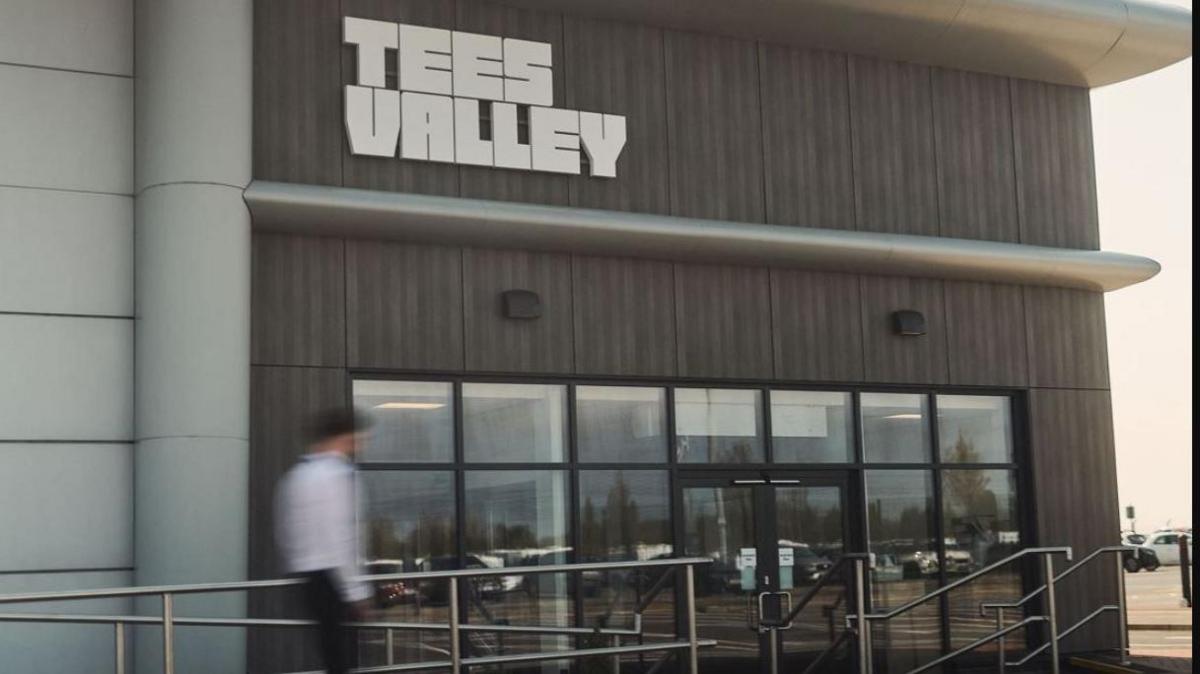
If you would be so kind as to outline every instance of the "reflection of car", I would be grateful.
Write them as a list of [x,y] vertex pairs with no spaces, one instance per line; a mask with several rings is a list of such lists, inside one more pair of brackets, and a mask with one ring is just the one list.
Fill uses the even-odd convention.
[[[411,581],[395,580],[379,581],[375,585],[376,600],[382,608],[415,601],[418,595],[417,585]],[[375,560],[365,564],[365,574],[370,575],[398,574],[407,571],[403,560]]]
[[1148,536],[1143,546],[1153,550],[1162,564],[1171,565],[1176,565],[1180,563],[1179,542],[1181,533],[1174,531],[1158,531]]
[[814,582],[832,566],[831,561],[827,558],[817,554],[807,545],[780,541],[780,547],[787,547],[792,550],[793,558],[793,570],[794,582]]
[[[420,595],[430,602],[439,603],[446,602],[448,598],[448,582],[442,578],[420,582]],[[502,577],[490,576],[470,579],[469,586],[485,598],[493,596],[503,591]],[[446,555],[417,561],[418,571],[446,571],[460,568],[456,556]],[[498,566],[498,561],[488,565],[487,561],[476,555],[468,554],[465,558],[465,568],[470,569],[494,568]]]
[[871,558],[872,578],[877,582],[889,582],[903,579],[903,569],[901,564],[894,554],[884,553],[871,553]]
[[972,557],[968,551],[959,549],[947,549],[944,562],[947,574],[959,574],[964,575],[973,571],[975,566]]
[[936,552],[919,550],[901,556],[902,575],[906,579],[914,579],[937,574],[939,570]]

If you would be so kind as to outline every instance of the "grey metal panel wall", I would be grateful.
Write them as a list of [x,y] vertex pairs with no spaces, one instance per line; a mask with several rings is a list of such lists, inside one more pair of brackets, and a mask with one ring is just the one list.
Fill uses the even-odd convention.
[[[862,313],[865,377],[867,382],[896,383],[939,384],[948,382],[946,323],[942,281],[922,279],[862,276]],[[926,318],[927,334],[919,337],[900,337],[894,334],[892,312],[906,309],[920,311]]]
[[625,258],[604,258],[576,256],[572,261],[574,303],[575,369],[580,374],[666,376],[676,375],[676,337],[673,265],[669,263]]
[[1053,288],[1028,287],[1024,289],[1027,317],[1027,346],[1030,357],[1030,385],[1036,387],[1109,389],[1108,365],[1103,295],[1092,292]]
[[1021,80],[1012,80],[1013,131],[1022,243],[1038,245],[1099,249],[1098,217],[1089,92],[1085,89]]
[[582,176],[570,178],[570,205],[581,207],[663,214],[671,212],[666,167],[668,163],[663,31],[651,27],[564,17],[565,61],[561,66],[567,74],[566,103],[569,108],[626,115],[627,141],[620,158],[617,177],[611,179]]
[[942,236],[1015,242],[1019,242],[1009,88],[1008,80],[1001,77],[936,68],[932,70],[934,124],[937,156],[938,201]]
[[853,175],[847,83],[847,58],[840,54],[773,45],[759,45],[762,110],[766,221],[770,223],[822,228],[854,229],[855,225]]
[[341,24],[339,5],[325,0],[255,0],[254,5],[254,142],[253,173],[255,177],[291,182],[337,185],[342,181],[343,114],[340,81]]
[[[1120,526],[1110,394],[1106,391],[1034,389],[1030,396],[1032,437],[1032,457],[1039,542],[1045,545],[1071,545],[1078,557],[1099,547],[1117,543]],[[1107,555],[1080,570],[1077,577],[1068,578],[1058,589],[1059,625],[1067,626],[1104,604],[1114,603],[1116,598],[1114,561]],[[1116,620],[1111,614],[1097,619],[1097,623],[1064,641],[1064,650],[1075,651],[1112,648],[1116,642]]]
[[1000,284],[955,282],[947,281],[945,285],[947,348],[949,363],[949,380],[950,384],[1025,387],[1028,383],[1028,360],[1024,298],[1021,287]]
[[339,239],[269,235],[256,235],[252,247],[252,362],[256,364],[324,366],[342,366],[346,363],[345,322],[345,262],[343,241]]
[[773,372],[770,322],[769,275],[766,269],[729,266],[677,264],[675,268],[676,327],[678,343],[678,371],[680,376],[693,377],[770,378]]
[[857,226],[860,230],[937,236],[939,232],[930,71],[929,67],[861,57],[849,57],[849,69]]
[[715,36],[670,32],[666,34],[666,79],[672,213],[677,215],[756,222],[764,221],[762,142],[758,87],[757,49],[754,42]]
[[827,381],[864,381],[862,317],[859,276],[851,275],[771,269],[772,322],[775,376],[781,379]]
[[374,368],[459,370],[464,366],[463,333],[463,291],[462,252],[460,248],[349,240],[346,244],[346,320],[347,362],[351,367]]

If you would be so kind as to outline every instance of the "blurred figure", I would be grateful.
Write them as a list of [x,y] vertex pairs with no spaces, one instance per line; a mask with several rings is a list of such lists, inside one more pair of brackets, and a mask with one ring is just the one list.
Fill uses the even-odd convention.
[[321,655],[330,674],[344,674],[356,663],[353,631],[345,627],[345,623],[365,620],[372,591],[370,587],[354,579],[359,574],[354,459],[357,449],[365,440],[370,421],[367,417],[351,410],[333,409],[315,417],[311,429],[309,452],[280,480],[275,497],[276,539],[286,573],[308,579],[302,590],[307,610],[319,625]]

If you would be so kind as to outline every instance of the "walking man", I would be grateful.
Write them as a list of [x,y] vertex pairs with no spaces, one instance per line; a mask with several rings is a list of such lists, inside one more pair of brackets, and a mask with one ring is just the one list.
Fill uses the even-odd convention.
[[354,579],[358,572],[358,541],[356,515],[354,456],[370,424],[367,418],[351,410],[334,409],[317,416],[312,424],[309,451],[281,480],[277,489],[275,503],[276,538],[285,572],[307,579],[302,591],[308,612],[319,624],[321,655],[330,674],[345,674],[356,662],[353,634],[344,623],[364,620],[372,592],[370,587]]

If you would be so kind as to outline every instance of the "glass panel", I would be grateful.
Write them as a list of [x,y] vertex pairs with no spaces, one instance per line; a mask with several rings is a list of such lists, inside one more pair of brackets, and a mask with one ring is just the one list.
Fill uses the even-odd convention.
[[565,460],[566,430],[566,388],[560,385],[467,383],[463,385],[464,458],[469,462],[561,462]]
[[368,410],[377,423],[359,458],[363,462],[453,462],[453,420],[452,387],[448,382],[358,380],[353,383],[354,406]]
[[[939,582],[932,472],[923,470],[867,470],[866,475],[866,499],[868,511],[869,542],[868,549],[873,556],[872,583],[873,608],[885,610],[899,606],[936,588]],[[877,640],[876,652],[884,654],[890,669],[905,671],[934,658],[941,648],[940,612],[937,600],[878,625],[872,633]]]
[[[581,543],[580,562],[600,562],[659,559],[672,556],[670,521],[670,489],[666,471],[626,470],[583,470],[579,475]],[[581,574],[586,626],[632,626],[633,610],[666,569],[655,569],[614,572],[585,572]],[[644,617],[646,630],[652,633],[670,634],[674,632],[673,593],[669,587],[653,600]]]
[[[946,544],[946,571],[951,578],[972,572],[1018,551],[1021,546],[1019,531],[1015,472],[1006,470],[947,469],[942,472],[942,503]],[[1018,564],[1011,564],[949,593],[951,635],[954,644],[958,648],[995,630],[994,613],[984,617],[979,614],[980,603],[992,601],[1008,601],[1020,598],[1022,589]],[[1010,648],[1022,647],[1021,638],[1005,640]],[[1009,624],[1023,618],[1020,611],[1010,611]],[[995,644],[982,650],[994,652]]]
[[[375,574],[410,572],[430,568],[453,568],[458,564],[455,552],[455,506],[453,473],[449,471],[363,471],[360,475],[360,484],[364,492],[365,572]],[[383,609],[381,620],[401,622],[443,622],[448,619],[445,581],[408,582],[394,581],[376,584],[376,595]],[[429,650],[449,647],[446,635],[435,632],[412,632],[396,631],[393,645],[393,658],[396,663],[417,662],[428,659]],[[383,641],[368,633],[362,633],[359,642],[363,666],[381,665],[387,662]]]
[[685,463],[732,463],[763,462],[765,454],[760,426],[761,412],[761,394],[758,390],[681,388],[675,390],[675,400],[677,459]]
[[927,406],[927,396],[919,394],[864,393],[861,397],[864,455],[867,462],[882,463],[893,462],[926,463],[931,462],[931,455]]
[[696,607],[699,637],[719,640],[716,647],[701,651],[701,672],[755,671],[760,661],[758,635],[748,628],[748,614],[756,587],[757,556],[753,491],[750,487],[695,487],[683,491],[684,555],[711,558],[714,563],[696,568]]
[[1009,397],[983,396],[941,395],[937,397],[940,455],[942,462],[973,463],[1007,463],[1012,461],[1011,402]]
[[[465,543],[468,566],[497,568],[568,563],[572,561],[567,541],[568,490],[565,471],[549,470],[512,470],[508,471],[465,471]],[[568,574],[539,574],[490,577],[464,583],[471,622],[522,625],[572,625],[573,615]],[[478,633],[468,637],[468,646],[473,654],[506,654],[559,649],[569,646],[562,637],[514,634]]]
[[811,463],[824,462],[849,462],[853,460],[852,447],[853,431],[851,409],[851,394],[843,392],[816,392],[772,390],[770,396],[773,461],[778,462]]
[[665,390],[660,388],[603,386],[579,386],[576,390],[576,418],[579,460],[583,462],[662,463],[667,462],[667,443],[665,401]]
[[[796,598],[806,592],[843,552],[843,527],[842,490],[835,486],[774,487],[779,561],[779,590],[793,593]],[[829,647],[844,623],[847,606],[846,585],[841,579],[835,578],[830,581],[795,619],[790,630],[780,632],[783,660],[781,671],[803,671],[819,653]]]

